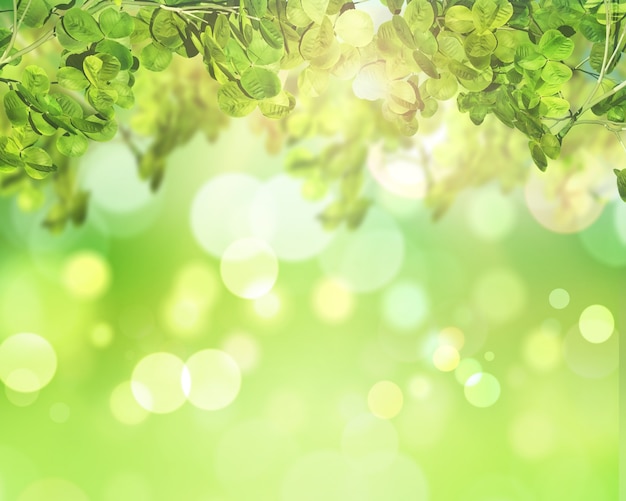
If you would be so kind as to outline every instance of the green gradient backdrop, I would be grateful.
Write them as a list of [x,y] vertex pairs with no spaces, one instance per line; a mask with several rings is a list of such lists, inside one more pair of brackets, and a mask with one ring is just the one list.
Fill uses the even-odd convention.
[[[502,197],[493,186],[464,194],[442,220],[434,224],[420,202],[395,198],[371,182],[369,189],[377,204],[368,218],[380,218],[383,233],[403,241],[404,254],[396,274],[375,291],[350,294],[322,282],[347,245],[367,232],[368,225],[347,237],[340,230],[322,254],[297,263],[280,259],[279,277],[270,299],[251,301],[232,295],[220,280],[220,262],[197,245],[190,226],[192,203],[201,185],[225,173],[244,172],[265,181],[282,171],[282,157],[267,157],[262,142],[239,121],[213,146],[199,139],[172,155],[164,188],[154,199],[129,182],[112,176],[108,196],[146,201],[138,210],[115,215],[96,201],[86,226],[54,238],[38,228],[37,216],[21,214],[11,199],[0,204],[0,340],[20,332],[33,332],[49,340],[59,361],[53,380],[36,394],[0,393],[0,499],[8,501],[177,501],[421,501],[610,501],[618,499],[618,329],[603,344],[588,343],[577,330],[581,311],[593,304],[605,305],[617,320],[626,263],[626,206],[612,202],[594,225],[580,234],[559,235],[542,228],[529,214],[520,191]],[[221,410],[206,411],[187,402],[170,414],[143,412],[129,393],[120,401],[110,398],[118,386],[130,380],[137,363],[152,352],[169,352],[186,361],[194,352],[208,348],[228,351],[243,370],[241,388],[232,404]],[[462,361],[472,357],[500,382],[501,392],[495,404],[481,409],[466,399],[461,371],[442,371],[432,363],[442,329],[453,326],[461,330],[466,344],[458,349]],[[172,320],[170,302],[180,271],[191,262],[200,266],[199,289],[208,295],[205,313],[194,322],[188,309]],[[86,299],[68,284],[68,260],[83,250],[97,253],[111,282]],[[394,265],[388,241],[371,232],[358,253],[356,268],[366,282]],[[125,159],[116,143],[95,150],[100,162],[117,169]],[[563,310],[550,306],[549,294],[559,287],[569,292],[570,302]],[[396,384],[377,396],[369,390],[383,380]],[[89,286],[88,267],[76,273]],[[229,214],[206,214],[207,219],[228,219]],[[373,416],[390,409],[390,420]],[[292,208],[279,207],[279,219]],[[402,391],[402,408],[394,392]]]

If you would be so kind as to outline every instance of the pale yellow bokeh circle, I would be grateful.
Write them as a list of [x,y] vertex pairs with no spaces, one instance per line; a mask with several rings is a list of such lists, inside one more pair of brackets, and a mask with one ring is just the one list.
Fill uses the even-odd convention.
[[39,335],[30,333],[21,333],[10,336],[0,344],[0,378],[6,386],[17,392],[30,393],[38,391],[47,385],[55,374],[57,367],[57,359],[55,351],[49,342]]
[[522,355],[527,365],[538,371],[546,372],[556,368],[560,364],[562,357],[562,342],[560,337],[555,332],[545,329],[537,329],[525,338],[522,348]]
[[227,248],[222,256],[220,269],[223,282],[231,293],[245,299],[257,299],[268,293],[273,287],[278,277],[279,265],[275,254],[269,245],[263,241],[252,238],[244,238],[234,242]]
[[448,345],[453,347],[457,350],[461,350],[465,343],[465,336],[462,330],[457,327],[451,326],[442,329],[439,333],[439,343],[442,345]]
[[142,422],[149,416],[149,412],[143,407],[138,404],[133,394],[130,381],[126,381],[115,387],[110,396],[109,401],[109,405],[112,415],[120,422],[126,425],[136,425]]
[[501,389],[500,384],[496,377],[488,373],[482,372],[473,375],[465,382],[464,389],[465,396],[469,403],[477,407],[489,407],[495,404],[500,397]]
[[183,373],[185,366],[181,359],[170,353],[160,352],[148,355],[139,361],[132,373],[131,382],[132,393],[140,406],[153,413],[170,413],[182,406],[186,399],[182,383]]
[[195,406],[205,410],[218,410],[226,407],[234,401],[240,391],[241,383],[241,370],[233,358],[225,352],[218,350],[208,349],[197,352],[189,358],[186,364],[190,382],[187,392],[187,398]]
[[596,304],[587,307],[581,314],[579,318],[579,328],[582,335],[589,342],[598,344],[604,342],[610,338],[613,333],[615,325],[614,318],[610,310],[604,306]]
[[482,367],[481,363],[477,360],[473,358],[465,358],[460,361],[455,370],[455,379],[461,384],[465,385],[468,379],[475,374],[482,372]]
[[568,306],[570,300],[570,296],[568,292],[564,289],[560,288],[555,288],[557,289],[552,290],[549,296],[549,302],[552,307],[556,309],[563,309]]
[[460,361],[460,354],[454,346],[446,345],[438,347],[434,352],[432,358],[434,366],[439,370],[445,372],[449,372],[455,370]]
[[96,299],[105,293],[109,287],[111,280],[111,272],[110,267],[106,260],[99,254],[91,251],[81,251],[70,257],[65,264],[62,273],[62,283],[73,296],[83,299]]
[[98,348],[104,348],[110,345],[113,340],[114,336],[113,328],[109,324],[105,322],[101,322],[94,326],[90,334],[90,338],[93,345]]
[[341,281],[330,278],[324,278],[315,285],[312,296],[312,305],[315,312],[322,320],[333,324],[342,322],[349,318],[354,309],[355,303],[354,297],[352,293]]
[[396,384],[390,381],[380,381],[371,388],[368,394],[368,406],[371,412],[377,417],[384,419],[390,419],[396,416],[402,410],[404,399],[402,391]]

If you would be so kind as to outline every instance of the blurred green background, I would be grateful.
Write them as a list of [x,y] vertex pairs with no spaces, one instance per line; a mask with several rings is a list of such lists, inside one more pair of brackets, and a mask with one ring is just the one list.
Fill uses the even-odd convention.
[[236,120],[216,144],[208,144],[199,136],[168,159],[168,177],[156,196],[137,178],[133,157],[120,141],[93,146],[82,164],[80,184],[93,190],[88,223],[55,236],[40,227],[40,216],[21,212],[14,199],[0,201],[0,375],[4,390],[0,398],[0,499],[10,501],[414,501],[609,501],[618,499],[618,320],[626,263],[626,205],[614,200],[588,217],[573,234],[570,220],[550,212],[527,187],[503,195],[494,184],[462,193],[444,217],[435,223],[419,198],[400,198],[370,178],[366,190],[375,202],[359,230],[324,232],[314,218],[323,205],[303,201],[299,183],[283,174],[284,154],[269,156],[246,122]]

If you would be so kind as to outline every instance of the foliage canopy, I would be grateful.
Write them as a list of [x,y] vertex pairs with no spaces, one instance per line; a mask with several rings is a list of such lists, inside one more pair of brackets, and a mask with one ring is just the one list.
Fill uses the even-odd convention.
[[[286,168],[305,179],[304,194],[313,198],[323,196],[331,185],[339,183],[338,197],[320,217],[327,226],[359,224],[369,202],[360,194],[368,143],[382,138],[386,149],[402,148],[403,138],[417,134],[420,123],[436,114],[443,102],[456,99],[457,108],[479,126],[490,116],[526,137],[531,158],[542,172],[559,156],[565,138],[576,125],[597,124],[612,132],[626,150],[620,134],[626,127],[626,82],[620,64],[626,44],[626,0],[381,0],[389,11],[381,24],[365,7],[350,0],[232,0],[213,2],[174,0],[156,1],[148,0],[4,0],[0,36],[0,79],[5,122],[0,134],[0,192],[18,194],[22,208],[35,208],[43,203],[42,179],[53,183],[55,200],[44,223],[55,231],[84,219],[89,195],[78,188],[72,160],[84,154],[91,141],[109,141],[120,131],[138,157],[141,175],[156,189],[162,180],[167,155],[201,128],[212,139],[226,121],[217,109],[235,118],[257,111],[271,119],[284,119],[281,136],[292,144],[312,135],[329,137],[330,144],[316,156],[304,147],[292,149]],[[140,70],[164,72],[176,57],[201,59],[209,77],[178,65],[169,77],[142,84]],[[344,80],[361,101],[351,101],[349,114],[339,113]],[[135,108],[132,131],[118,126],[120,111]],[[132,137],[137,130],[155,138],[147,150],[136,147]],[[435,213],[444,211],[450,200],[434,186]],[[620,197],[626,201],[626,170],[615,170]],[[332,123],[319,118],[332,113]]]

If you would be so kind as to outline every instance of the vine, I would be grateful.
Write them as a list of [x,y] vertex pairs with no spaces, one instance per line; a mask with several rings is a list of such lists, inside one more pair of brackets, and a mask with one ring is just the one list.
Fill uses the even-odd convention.
[[[289,154],[287,169],[305,179],[303,194],[315,199],[338,184],[337,197],[320,217],[329,228],[345,222],[358,225],[369,204],[361,192],[368,144],[381,139],[387,151],[407,146],[423,120],[435,116],[442,103],[456,98],[456,107],[478,126],[489,116],[526,137],[531,158],[541,171],[560,155],[564,140],[577,125],[599,125],[614,135],[626,151],[621,133],[626,129],[626,81],[619,65],[626,46],[626,1],[616,0],[385,0],[389,19],[377,26],[364,7],[349,0],[255,0],[236,1],[14,0],[0,2],[0,80],[5,120],[0,131],[0,193],[16,193],[23,209],[40,206],[45,196],[40,186],[43,180],[51,181],[55,191],[45,224],[55,231],[84,219],[89,196],[77,186],[74,159],[83,155],[92,141],[108,141],[119,133],[139,159],[140,174],[156,189],[163,178],[167,155],[201,129],[212,140],[225,123],[225,116],[242,117],[256,110],[269,119],[283,119],[278,127],[263,125],[281,141],[304,144]],[[140,69],[163,73],[176,57],[201,60],[206,72],[176,64],[159,82],[162,87],[143,85]],[[331,143],[316,156],[305,147],[305,139],[313,135],[326,136]],[[136,108],[131,129],[118,126],[119,110]],[[336,113],[347,87],[361,100],[350,101],[350,111]],[[431,190],[446,199],[433,202],[437,214],[450,203],[430,176]],[[626,170],[615,170],[619,195],[626,201]],[[147,150],[136,147],[134,134],[143,133],[155,138]]]

